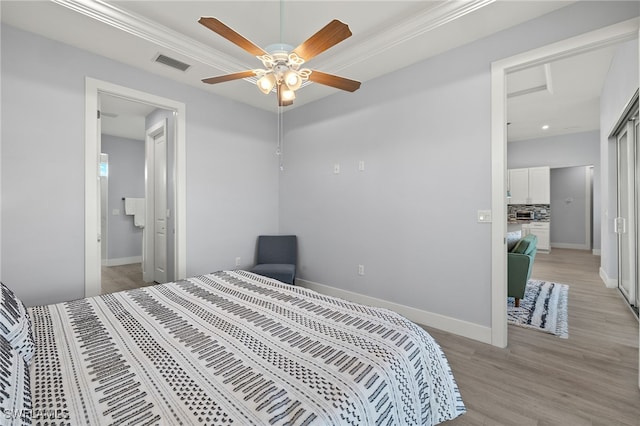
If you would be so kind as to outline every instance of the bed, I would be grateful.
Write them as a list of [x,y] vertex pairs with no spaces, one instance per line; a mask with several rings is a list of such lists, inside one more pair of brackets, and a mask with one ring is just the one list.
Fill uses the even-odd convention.
[[356,304],[243,271],[222,271],[175,282],[57,304],[25,308],[9,288],[2,284],[0,359],[0,424],[93,425],[429,425],[453,419],[466,411],[445,355],[433,339],[422,328],[392,311]]

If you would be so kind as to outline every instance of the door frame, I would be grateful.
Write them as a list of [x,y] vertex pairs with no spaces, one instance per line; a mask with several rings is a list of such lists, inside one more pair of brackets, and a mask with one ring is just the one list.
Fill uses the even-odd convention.
[[506,177],[507,169],[507,140],[506,75],[511,72],[607,46],[620,43],[640,37],[639,17],[625,21],[510,57],[493,62],[491,68],[491,147],[492,181],[492,212],[493,216],[491,236],[492,277],[491,338],[491,345],[506,348],[508,340],[507,313],[507,268],[506,243],[507,221]]
[[186,107],[184,103],[86,76],[85,81],[85,297],[98,296],[101,292],[100,217],[99,171],[100,143],[98,111],[99,95],[102,93],[148,104],[164,109],[173,111],[175,123],[174,166],[169,172],[174,174],[174,193],[175,231],[174,252],[175,280],[186,278],[186,135],[185,127],[186,119]]

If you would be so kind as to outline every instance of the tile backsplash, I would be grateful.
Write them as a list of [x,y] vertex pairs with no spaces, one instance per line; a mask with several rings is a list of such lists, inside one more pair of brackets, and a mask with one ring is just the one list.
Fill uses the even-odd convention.
[[534,220],[541,221],[550,221],[550,217],[551,213],[549,204],[523,205],[508,205],[508,222],[516,222],[516,211],[534,211]]

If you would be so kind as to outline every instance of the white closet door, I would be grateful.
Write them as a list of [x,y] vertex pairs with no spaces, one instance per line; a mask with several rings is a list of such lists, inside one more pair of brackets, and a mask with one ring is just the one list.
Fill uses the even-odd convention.
[[637,284],[636,269],[636,246],[637,238],[635,226],[636,208],[636,166],[635,161],[636,155],[635,148],[634,127],[633,122],[628,122],[617,135],[618,203],[618,212],[615,222],[615,227],[618,237],[618,286],[621,292],[632,306],[635,305]]
[[154,213],[155,220],[154,223],[154,282],[163,283],[167,282],[167,163],[166,133],[163,127],[163,131],[154,137]]

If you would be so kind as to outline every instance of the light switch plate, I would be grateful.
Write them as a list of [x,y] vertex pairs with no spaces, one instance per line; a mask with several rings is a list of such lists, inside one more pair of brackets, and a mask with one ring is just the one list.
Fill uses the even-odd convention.
[[478,210],[477,213],[477,221],[480,223],[491,223],[492,221],[492,211],[490,210]]

